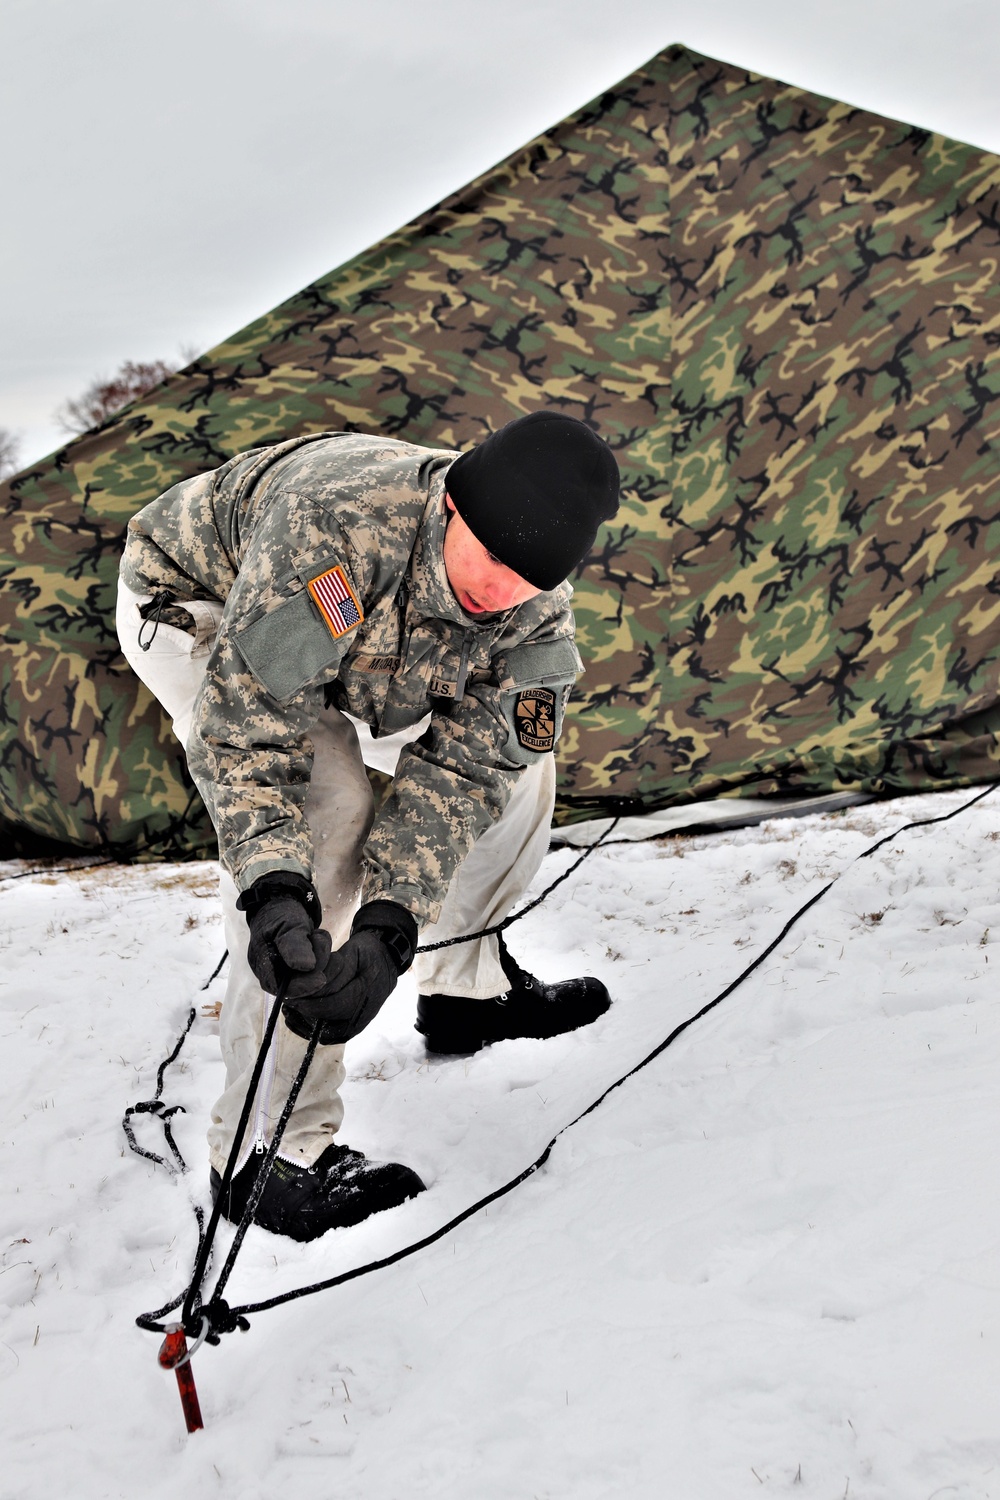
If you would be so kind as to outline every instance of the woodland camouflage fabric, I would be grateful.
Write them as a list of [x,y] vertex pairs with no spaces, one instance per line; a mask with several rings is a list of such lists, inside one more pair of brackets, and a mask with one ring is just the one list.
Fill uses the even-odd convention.
[[592,422],[615,449],[624,475],[624,506],[576,584],[578,639],[587,667],[568,713],[560,758],[561,816],[656,806],[730,790],[913,789],[995,777],[1000,763],[1000,508],[995,497],[1000,416],[1000,158],[672,47],[613,89],[443,204],[234,336],[114,419],[0,489],[4,531],[0,800],[10,820],[73,844],[178,851],[205,847],[210,837],[161,714],[124,668],[112,632],[112,590],[127,517],[178,479],[217,466],[236,452],[310,431],[347,428],[462,449],[515,415],[550,405]]
[[[392,899],[422,921],[436,921],[453,874],[476,840],[505,809],[521,768],[552,750],[564,688],[575,680],[578,664],[567,584],[480,621],[464,614],[449,586],[443,553],[446,525],[445,486],[453,454],[388,438],[341,433],[296,439],[237,458],[214,472],[182,481],[131,520],[121,574],[135,593],[225,599],[225,609],[187,741],[189,767],[214,818],[223,862],[241,891],[277,869],[313,876],[313,847],[305,806],[312,767],[311,732],[328,703],[391,735],[432,716],[417,745],[403,751],[392,786],[365,844],[364,900]],[[518,721],[518,708],[549,700],[552,726],[539,747]],[[350,614],[314,608],[315,584],[335,574]]]

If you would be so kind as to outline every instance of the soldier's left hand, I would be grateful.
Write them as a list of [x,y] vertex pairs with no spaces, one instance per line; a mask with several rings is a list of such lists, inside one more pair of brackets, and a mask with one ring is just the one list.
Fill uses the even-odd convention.
[[302,994],[305,985],[293,978],[286,991],[283,1012],[286,1024],[298,1035],[311,1039],[317,1022],[323,1023],[318,1040],[323,1044],[344,1043],[365,1028],[378,1012],[394,988],[400,974],[410,966],[417,946],[417,925],[410,912],[390,901],[375,901],[362,906],[354,920],[351,936],[341,948],[331,954],[325,966],[326,982],[318,992]]

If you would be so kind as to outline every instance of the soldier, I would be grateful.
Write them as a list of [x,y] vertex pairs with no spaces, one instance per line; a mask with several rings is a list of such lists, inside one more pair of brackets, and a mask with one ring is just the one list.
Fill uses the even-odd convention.
[[[320,1041],[255,1213],[257,1224],[304,1241],[414,1196],[424,1185],[408,1166],[372,1162],[334,1139],[342,1120],[343,1044],[369,1023],[413,960],[421,927],[428,943],[477,932],[499,921],[527,888],[547,847],[554,796],[554,759],[565,703],[579,669],[568,579],[617,507],[619,474],[612,452],[585,424],[555,411],[539,411],[510,423],[464,455],[366,435],[322,433],[255,450],[172,487],[131,519],[121,570],[117,627],[124,655],[167,711],[218,834],[230,975],[220,1025],[227,1086],[213,1109],[209,1138],[212,1188],[216,1198],[274,995],[284,986],[283,1009],[223,1212],[238,1220],[311,1035],[318,1025]],[[605,987],[592,977],[546,985],[520,969],[494,937],[417,957],[417,1025],[430,1052],[460,1054],[508,1037],[550,1037],[593,1021],[611,1004]],[[390,793],[375,818],[360,742],[372,763],[395,771]]]

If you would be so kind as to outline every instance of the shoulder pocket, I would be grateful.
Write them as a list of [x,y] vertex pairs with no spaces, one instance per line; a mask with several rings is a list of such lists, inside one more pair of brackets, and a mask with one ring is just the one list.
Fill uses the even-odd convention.
[[493,660],[501,690],[501,701],[508,728],[505,754],[516,763],[531,764],[540,755],[552,752],[561,732],[565,704],[582,664],[573,641],[564,637],[553,640],[524,643],[499,652]]
[[572,640],[564,637],[551,640],[525,643],[501,650],[494,658],[494,667],[500,687],[507,692],[531,685],[544,686],[562,686],[574,683],[582,668],[582,662]]
[[280,703],[289,701],[313,680],[330,674],[339,664],[349,644],[349,639],[335,639],[305,588],[266,614],[238,628],[234,633],[235,642],[242,657],[269,694]]

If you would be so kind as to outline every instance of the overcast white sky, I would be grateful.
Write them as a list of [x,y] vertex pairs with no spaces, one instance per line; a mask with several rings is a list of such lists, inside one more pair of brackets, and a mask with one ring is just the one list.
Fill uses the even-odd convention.
[[174,357],[181,345],[204,349],[440,199],[675,41],[734,63],[1000,151],[1000,0],[503,0],[29,0],[0,0],[0,154],[4,229],[0,245],[0,424],[23,432],[22,461],[40,457],[60,440],[51,415],[60,403],[124,359]]

